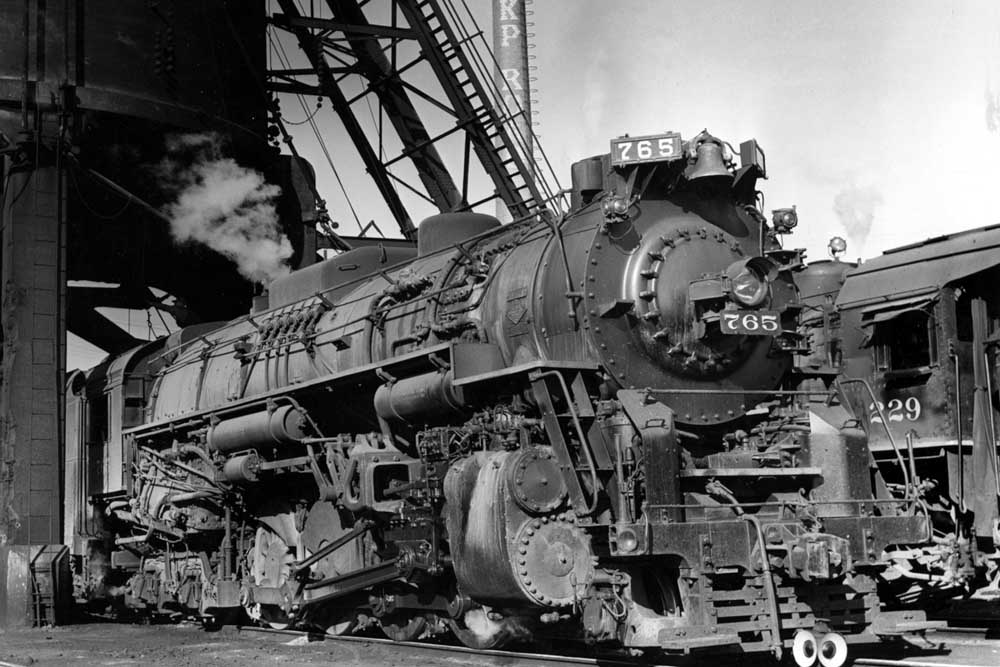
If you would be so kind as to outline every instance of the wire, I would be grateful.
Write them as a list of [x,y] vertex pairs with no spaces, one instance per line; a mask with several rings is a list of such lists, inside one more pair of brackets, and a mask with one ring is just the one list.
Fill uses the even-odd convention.
[[321,107],[317,106],[317,108],[307,116],[304,120],[300,121],[294,121],[290,120],[286,117],[283,118],[283,122],[288,125],[297,126],[303,125],[312,121],[312,120],[319,111]]
[[70,178],[79,200],[85,209],[93,215],[99,218],[109,220],[117,219],[127,210],[131,203],[130,199],[126,198],[125,204],[116,212],[112,214],[103,214],[94,209],[86,200],[83,191],[78,182],[76,172],[77,166],[72,164],[68,170],[70,174]]
[[[309,115],[309,111],[301,94],[295,95],[308,117],[306,121],[310,126],[338,184],[359,229],[361,225],[360,219],[338,171],[331,156],[325,141],[317,126],[313,117]],[[290,61],[280,41],[275,39],[269,33],[269,42],[276,47],[275,54],[283,67],[290,68]]]
[[[379,158],[384,161],[385,158],[384,146],[381,140],[381,129],[379,124],[375,117],[371,104],[370,97],[366,95],[364,98],[371,118],[373,123],[373,127],[378,131],[380,140],[379,143]],[[381,109],[380,111],[380,117],[381,115]]]

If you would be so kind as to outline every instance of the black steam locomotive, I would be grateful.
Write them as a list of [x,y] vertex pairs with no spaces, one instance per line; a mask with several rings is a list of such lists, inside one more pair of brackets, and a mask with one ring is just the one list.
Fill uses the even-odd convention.
[[839,261],[816,262],[798,277],[808,315],[802,318],[807,331],[813,336],[813,355],[800,366],[839,379],[854,413],[868,433],[870,448],[886,479],[896,492],[919,494],[934,520],[935,538],[928,544],[899,548],[887,554],[894,564],[885,574],[891,579],[894,599],[925,605],[961,596],[997,599],[1000,580],[1000,493],[996,425],[998,421],[997,346],[1000,340],[1000,225],[933,238],[889,251],[859,266]]
[[752,140],[741,145],[739,169],[728,145],[704,132],[686,143],[677,135],[615,139],[611,153],[574,164],[571,212],[502,226],[488,215],[447,213],[423,221],[414,250],[367,247],[353,250],[271,283],[266,306],[227,324],[189,328],[124,354],[69,380],[67,538],[77,556],[81,597],[116,600],[130,608],[223,621],[245,614],[265,624],[318,627],[335,634],[376,627],[399,641],[451,632],[463,643],[480,649],[545,635],[637,652],[793,652],[798,664],[842,665],[848,646],[922,626],[918,617],[881,612],[875,585],[890,545],[928,540],[930,523],[913,498],[891,496],[871,460],[867,442],[832,395],[789,387],[794,354],[803,344],[795,326],[801,307],[792,275],[803,265],[756,208],[756,183],[764,174],[763,155]]

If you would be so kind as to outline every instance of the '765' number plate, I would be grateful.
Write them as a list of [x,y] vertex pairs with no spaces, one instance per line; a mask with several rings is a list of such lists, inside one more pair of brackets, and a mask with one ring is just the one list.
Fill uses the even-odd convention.
[[720,329],[723,334],[740,335],[775,335],[781,332],[780,314],[774,311],[724,311],[721,316],[720,323]]
[[666,161],[682,158],[682,141],[679,133],[668,133],[663,135],[654,135],[638,137],[623,137],[611,140],[611,161],[613,166],[647,162]]

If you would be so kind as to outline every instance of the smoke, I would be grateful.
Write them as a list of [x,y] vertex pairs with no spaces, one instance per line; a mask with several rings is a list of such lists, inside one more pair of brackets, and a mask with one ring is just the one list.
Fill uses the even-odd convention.
[[841,190],[833,199],[833,210],[840,221],[849,239],[859,247],[863,246],[871,230],[876,207],[882,203],[883,199],[881,194],[872,186],[858,186],[853,184]]
[[988,131],[994,133],[1000,133],[1000,95],[993,92],[989,86],[988,86],[985,92],[986,106],[986,126]]
[[290,242],[280,229],[274,200],[281,192],[280,187],[266,183],[260,172],[240,166],[222,153],[223,142],[216,133],[172,135],[166,141],[166,156],[159,166],[158,171],[165,187],[173,193],[173,201],[165,207],[164,212],[171,222],[171,232],[176,241],[202,243],[234,261],[243,276],[253,281],[268,282],[290,272],[287,263],[293,252]]

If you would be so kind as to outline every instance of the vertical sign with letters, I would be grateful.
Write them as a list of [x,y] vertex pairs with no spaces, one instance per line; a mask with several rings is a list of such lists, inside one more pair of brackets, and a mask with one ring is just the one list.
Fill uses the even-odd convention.
[[[493,0],[493,49],[497,63],[496,84],[502,95],[502,108],[498,110],[500,115],[517,114],[514,125],[521,136],[525,139],[528,161],[532,159],[530,84],[528,60],[527,26],[525,0]],[[498,201],[498,216],[503,220],[510,220],[504,204]]]

